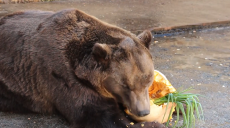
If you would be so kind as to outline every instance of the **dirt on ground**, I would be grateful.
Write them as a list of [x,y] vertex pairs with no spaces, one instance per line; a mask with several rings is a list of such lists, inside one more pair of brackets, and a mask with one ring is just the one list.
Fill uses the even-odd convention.
[[[204,111],[204,121],[200,121],[196,122],[196,128],[230,128],[230,94],[229,90],[230,86],[230,44],[230,28],[216,28],[214,29],[207,29],[200,31],[194,31],[170,37],[154,38],[150,50],[153,57],[154,58],[155,68],[165,74],[174,87],[179,88],[186,89],[190,87],[194,87],[193,93],[201,94],[204,96],[199,97]],[[227,13],[230,12],[230,1],[226,0],[169,0],[165,1],[161,0],[135,0],[131,1],[125,0],[99,0],[95,1],[85,0],[78,0],[74,1],[61,1],[34,3],[18,4],[0,4],[0,16],[16,11],[31,10],[38,10],[56,11],[69,8],[77,8],[95,16],[100,19],[136,33],[145,29],[156,27],[163,27],[211,22],[219,21],[230,20],[230,15]],[[68,128],[68,123],[62,118],[56,115],[26,114],[4,113],[0,112],[0,128]]]

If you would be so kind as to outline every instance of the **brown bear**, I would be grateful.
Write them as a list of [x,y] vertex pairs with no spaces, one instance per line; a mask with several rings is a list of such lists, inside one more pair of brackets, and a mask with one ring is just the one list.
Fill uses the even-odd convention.
[[147,128],[158,127],[164,127],[162,124],[154,122],[130,124],[130,119],[124,114],[123,107],[127,108],[134,114],[138,116],[143,116],[149,114],[150,107],[149,103],[148,88],[153,83],[153,61],[148,49],[152,36],[149,31],[145,31],[138,36],[115,26],[110,25],[80,11],[75,9],[68,9],[56,13],[52,12],[35,11],[19,12],[8,15],[0,19],[0,111],[28,112],[45,113],[57,113],[63,116],[70,122],[70,126],[74,128],[123,128],[130,127],[137,128],[142,126]]

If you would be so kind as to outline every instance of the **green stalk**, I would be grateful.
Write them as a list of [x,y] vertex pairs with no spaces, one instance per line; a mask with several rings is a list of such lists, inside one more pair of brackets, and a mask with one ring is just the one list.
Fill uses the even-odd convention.
[[182,103],[178,102],[177,104],[182,113],[183,119],[183,126],[181,127],[187,126],[185,127],[189,126],[187,124],[186,112],[185,114],[184,108]]
[[[168,98],[169,97],[167,101],[166,111],[165,111],[162,121],[162,123],[164,119],[168,108],[168,104],[170,100],[172,95],[170,94],[168,94]],[[166,125],[167,127],[169,123],[169,118]]]
[[177,117],[175,124],[172,126],[175,127],[179,121],[179,107],[176,107]]
[[[163,105],[161,104],[167,103],[166,110],[167,111],[168,106],[169,102],[171,102],[176,103],[177,107],[176,105],[177,118],[176,122],[173,126],[173,128],[176,126],[179,120],[179,111],[183,112],[182,113],[183,119],[183,125],[180,127],[184,127],[189,128],[195,127],[195,119],[194,113],[196,113],[196,116],[199,120],[203,118],[200,117],[203,116],[203,110],[201,104],[199,103],[198,94],[186,93],[184,93],[191,90],[191,88],[189,88],[185,90],[180,92],[177,91],[173,93],[170,93],[167,95],[158,99],[156,99],[154,100],[154,104],[159,105]],[[166,125],[167,126],[169,125],[170,117],[169,115]],[[186,113],[184,110],[183,104],[186,104]],[[170,110],[170,116],[172,113],[173,109]],[[163,118],[164,119],[166,115],[166,111]]]

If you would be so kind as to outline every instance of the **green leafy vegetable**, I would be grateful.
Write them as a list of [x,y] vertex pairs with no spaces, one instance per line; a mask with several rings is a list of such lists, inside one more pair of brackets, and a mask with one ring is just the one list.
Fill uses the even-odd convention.
[[[177,114],[177,118],[174,125],[173,124],[173,128],[176,127],[177,124],[179,120],[179,112],[181,111],[183,118],[183,125],[179,127],[183,127],[190,128],[195,127],[195,119],[203,120],[203,112],[201,104],[200,105],[199,100],[198,98],[199,94],[185,93],[186,92],[192,89],[190,88],[180,92],[178,91],[177,91],[173,93],[170,93],[167,95],[158,99],[156,99],[152,102],[157,105],[161,105],[165,103],[173,102],[176,103],[176,107],[175,109]],[[170,121],[170,117],[169,117],[167,122],[166,125],[167,126],[168,126]],[[173,106],[170,112],[170,116],[173,110]],[[184,104],[187,106],[185,110],[183,103]],[[168,103],[167,105],[166,107],[168,107]],[[167,112],[167,108],[166,109]],[[164,116],[165,118],[165,115]]]

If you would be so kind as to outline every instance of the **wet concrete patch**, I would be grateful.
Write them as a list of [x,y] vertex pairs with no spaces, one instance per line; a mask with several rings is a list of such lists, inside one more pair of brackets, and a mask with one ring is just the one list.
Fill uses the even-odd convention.
[[180,34],[193,33],[201,31],[213,31],[214,29],[218,30],[221,29],[225,29],[225,28],[230,26],[230,20],[226,21],[222,21],[214,22],[205,23],[195,24],[179,26],[165,27],[158,27],[154,28],[154,27],[148,29],[153,33],[153,35],[156,37],[173,36],[180,35]]

